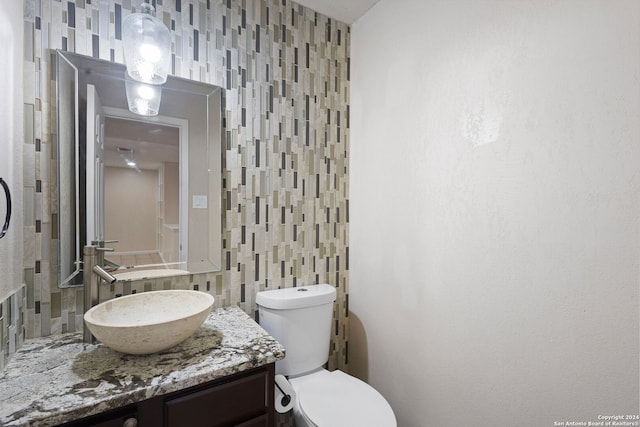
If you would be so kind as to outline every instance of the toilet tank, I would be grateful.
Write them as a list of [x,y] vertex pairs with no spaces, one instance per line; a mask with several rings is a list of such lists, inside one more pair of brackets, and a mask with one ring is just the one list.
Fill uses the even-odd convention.
[[276,363],[276,373],[288,376],[297,376],[322,367],[328,360],[333,303],[337,297],[335,288],[327,284],[320,284],[307,286],[272,290],[257,293],[256,302],[259,308],[259,323],[266,331],[285,347],[286,358]]

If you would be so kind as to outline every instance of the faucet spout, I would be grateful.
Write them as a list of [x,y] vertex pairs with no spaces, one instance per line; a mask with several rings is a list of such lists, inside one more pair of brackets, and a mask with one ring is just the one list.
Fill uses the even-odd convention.
[[[103,281],[109,284],[113,284],[117,279],[105,270],[102,266],[104,262],[104,251],[109,249],[93,245],[86,245],[83,251],[83,268],[84,302],[84,313],[94,306],[98,304],[99,300],[99,286]],[[89,343],[93,342],[93,336],[84,322],[83,335],[83,341]]]
[[93,270],[94,273],[96,274],[106,282],[109,284],[114,284],[117,279],[103,268],[99,265],[94,265]]

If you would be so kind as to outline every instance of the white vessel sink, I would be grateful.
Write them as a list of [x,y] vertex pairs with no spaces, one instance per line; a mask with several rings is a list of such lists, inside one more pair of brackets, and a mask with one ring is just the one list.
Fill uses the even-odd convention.
[[173,347],[188,338],[198,330],[210,312],[214,302],[214,296],[203,292],[184,290],[164,290],[139,293],[121,297],[106,301],[88,310],[84,317],[85,322],[93,335],[106,346],[123,353],[132,354],[150,354]]

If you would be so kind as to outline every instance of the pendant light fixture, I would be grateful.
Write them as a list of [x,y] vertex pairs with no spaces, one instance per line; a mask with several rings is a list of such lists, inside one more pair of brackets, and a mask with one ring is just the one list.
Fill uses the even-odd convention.
[[154,116],[158,115],[162,92],[162,86],[158,85],[152,85],[143,83],[130,79],[126,72],[125,75],[125,87],[127,100],[129,109],[133,113],[145,116]]
[[155,15],[155,9],[151,4],[141,3],[140,12],[130,14],[122,21],[122,39],[124,51],[124,58],[128,75],[134,80],[148,84],[159,85],[166,82],[170,64],[171,48],[171,36],[168,29]]

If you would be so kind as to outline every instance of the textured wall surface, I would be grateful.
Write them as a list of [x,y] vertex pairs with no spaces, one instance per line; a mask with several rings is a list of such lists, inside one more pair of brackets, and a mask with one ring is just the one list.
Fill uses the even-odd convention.
[[[348,245],[348,197],[349,27],[289,1],[254,1],[156,0],[157,16],[172,30],[173,74],[222,86],[226,91],[226,140],[223,148],[223,268],[222,272],[120,284],[111,288],[111,293],[170,288],[193,288],[208,291],[216,297],[216,306],[238,305],[251,314],[255,313],[255,294],[258,290],[324,282],[337,287],[338,293],[330,368],[347,365]],[[61,290],[56,287],[57,244],[56,217],[65,213],[56,211],[56,149],[53,69],[55,49],[62,49],[122,63],[121,21],[131,10],[131,0],[90,1],[26,0],[25,5],[25,123],[34,137],[25,145],[24,167],[33,173],[25,182],[25,237],[26,325],[29,338],[69,331],[81,328],[82,292],[78,290]]]
[[22,344],[25,338],[25,331],[24,316],[26,304],[26,287],[22,285],[19,289],[0,302],[0,344],[0,370],[4,368],[9,359]]
[[[0,176],[10,190],[12,207],[9,227],[6,234],[0,241],[0,369],[2,369],[9,357],[22,342],[25,336],[25,330],[23,326],[24,312],[24,292],[22,279],[23,265],[23,231],[22,227],[23,217],[22,202],[23,172],[21,159],[23,154],[22,85],[15,82],[21,82],[23,65],[22,56],[23,44],[22,23],[22,2],[5,2],[0,7],[0,39],[4,41],[0,46],[0,55],[3,59],[3,65],[0,69],[0,92],[3,98],[0,104]],[[4,190],[0,189],[0,227],[4,226],[8,205],[5,200]]]
[[[640,3],[636,0],[483,1],[383,0],[352,26],[351,219],[350,326],[350,368],[364,376],[391,401],[400,426],[507,426],[540,427],[568,421],[598,421],[598,415],[638,414],[639,395],[640,149]],[[398,349],[409,356],[398,361]]]

